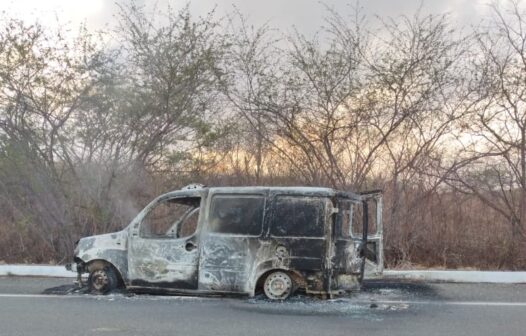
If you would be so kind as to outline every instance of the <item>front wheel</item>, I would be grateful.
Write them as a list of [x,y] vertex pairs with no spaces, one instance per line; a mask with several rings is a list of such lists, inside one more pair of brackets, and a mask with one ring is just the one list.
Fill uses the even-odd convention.
[[294,291],[294,284],[292,279],[287,273],[280,271],[276,271],[269,274],[266,278],[264,284],[264,292],[267,298],[273,300],[284,300],[288,298]]
[[97,266],[91,270],[88,279],[88,287],[90,292],[94,294],[101,295],[106,294],[113,290],[117,288],[118,284],[118,280],[115,272],[111,266]]

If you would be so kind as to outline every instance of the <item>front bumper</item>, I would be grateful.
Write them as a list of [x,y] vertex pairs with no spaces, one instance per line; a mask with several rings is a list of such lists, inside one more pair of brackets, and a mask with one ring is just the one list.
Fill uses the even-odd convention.
[[73,263],[69,263],[65,265],[66,270],[71,271],[77,273],[77,278],[76,282],[78,286],[80,288],[84,286],[82,277],[82,273],[84,273],[84,269],[83,264],[80,264],[80,265],[74,262]]
[[78,273],[78,268],[77,263],[76,263],[72,262],[74,263],[69,263],[65,265],[66,270],[71,271],[77,273]]

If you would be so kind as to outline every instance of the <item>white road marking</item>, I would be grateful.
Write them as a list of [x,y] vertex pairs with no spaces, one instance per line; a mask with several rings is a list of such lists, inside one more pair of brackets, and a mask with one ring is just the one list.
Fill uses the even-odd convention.
[[83,295],[75,294],[71,295],[43,294],[18,294],[0,293],[0,298],[43,298],[66,299],[71,299],[80,298],[93,299],[107,301],[112,301],[118,298],[127,299],[131,298],[136,299],[165,300],[204,300],[209,298],[200,297],[194,296],[133,296],[129,297],[125,296],[116,296],[110,295],[106,296],[88,295]]
[[35,294],[0,294],[0,299],[1,297],[12,298],[48,298],[52,297],[52,298],[56,297],[60,297],[62,296],[54,295]]
[[[440,305],[463,306],[513,307],[526,307],[526,302],[479,301],[441,301],[421,300],[410,301],[398,300],[375,300],[365,301],[361,300],[355,301],[349,300],[348,304],[359,304],[368,305],[372,304],[395,305]],[[180,301],[185,300],[196,301],[213,300],[214,298],[191,296],[135,296],[131,297],[121,296],[106,296],[84,295],[69,295],[37,294],[16,294],[0,293],[0,298],[36,298],[69,299],[76,299],[80,298],[93,299],[104,301],[112,301],[117,298],[127,299],[129,298],[151,300],[155,301],[164,300],[169,300]]]
[[387,300],[385,301],[361,301],[356,303],[371,304],[382,304],[393,305],[397,304],[420,305],[442,305],[465,306],[482,306],[521,307],[526,307],[526,302],[509,302],[477,301],[399,301],[393,300],[391,301]]

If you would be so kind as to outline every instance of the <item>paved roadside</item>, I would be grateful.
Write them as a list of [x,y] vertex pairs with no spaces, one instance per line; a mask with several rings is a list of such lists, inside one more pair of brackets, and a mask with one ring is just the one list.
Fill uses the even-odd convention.
[[5,277],[0,279],[0,335],[33,335],[46,336],[79,335],[202,335],[252,336],[281,334],[302,336],[319,335],[465,335],[469,336],[490,335],[523,335],[526,328],[526,285],[458,284],[388,281],[373,281],[366,284],[363,291],[350,297],[325,301],[303,296],[297,296],[282,303],[269,302],[261,298],[208,298],[114,294],[107,296],[95,296],[71,293],[72,279],[32,278]]

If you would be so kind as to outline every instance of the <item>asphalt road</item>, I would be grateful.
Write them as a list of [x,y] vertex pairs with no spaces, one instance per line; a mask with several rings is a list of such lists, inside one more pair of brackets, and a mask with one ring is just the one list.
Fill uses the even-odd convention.
[[250,336],[263,335],[427,335],[526,335],[526,285],[452,284],[434,284],[399,282],[369,282],[363,291],[350,298],[325,301],[301,296],[282,303],[273,303],[260,298],[208,298],[136,295],[123,293],[106,296],[94,296],[70,292],[72,279],[27,278],[8,277],[0,279],[0,335],[36,335],[40,336],[85,335],[183,335],[187,336],[206,335]]

